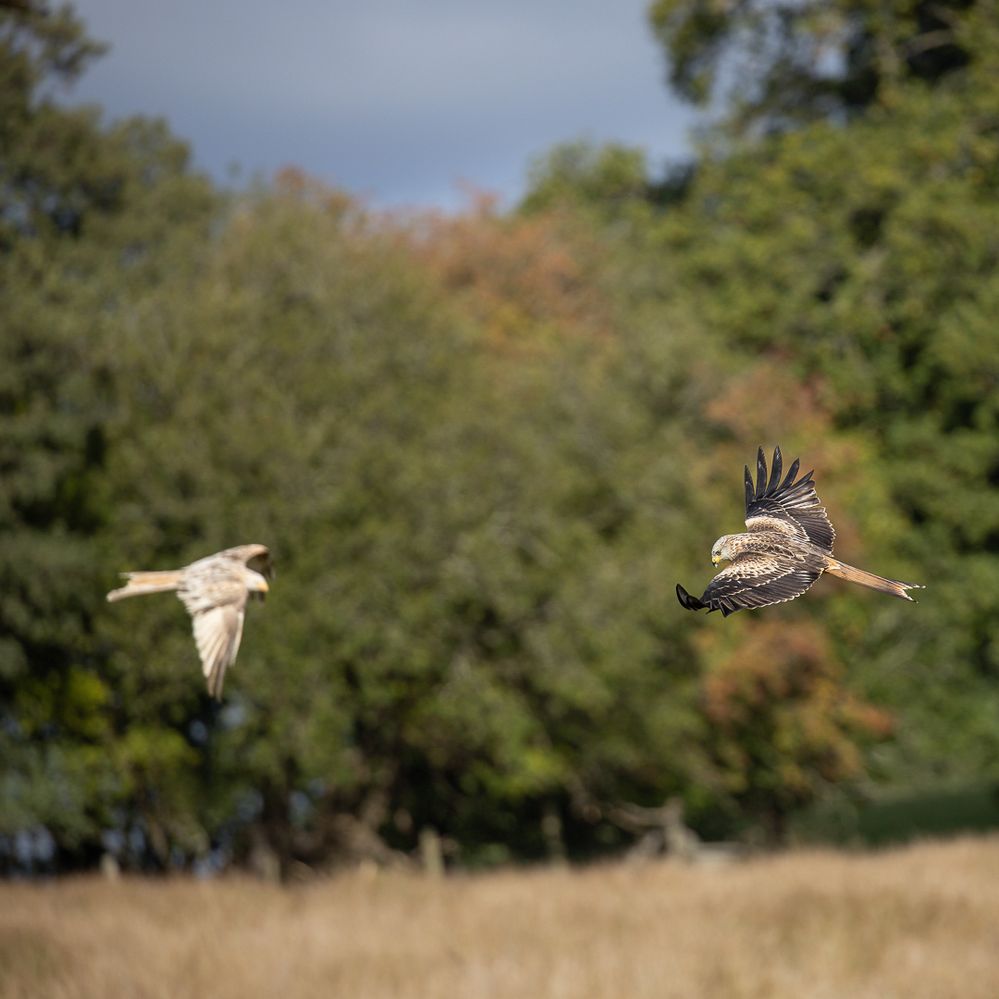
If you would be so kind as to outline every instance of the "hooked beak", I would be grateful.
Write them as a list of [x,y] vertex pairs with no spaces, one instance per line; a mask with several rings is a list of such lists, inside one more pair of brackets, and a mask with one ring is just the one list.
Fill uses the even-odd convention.
[[713,565],[717,565],[720,561],[720,557],[716,555],[712,554],[711,559]]
[[258,592],[265,593],[269,593],[269,586],[266,580],[261,580]]

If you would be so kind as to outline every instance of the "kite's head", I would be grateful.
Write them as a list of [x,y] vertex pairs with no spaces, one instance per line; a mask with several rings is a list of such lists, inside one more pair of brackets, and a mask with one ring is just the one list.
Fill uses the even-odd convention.
[[269,586],[265,577],[254,570],[246,568],[246,586],[250,594],[258,595],[258,599],[263,600],[269,590]]
[[730,549],[729,543],[731,537],[727,535],[719,538],[712,547],[711,556],[712,563],[716,565],[722,560],[730,560],[734,557],[734,553]]

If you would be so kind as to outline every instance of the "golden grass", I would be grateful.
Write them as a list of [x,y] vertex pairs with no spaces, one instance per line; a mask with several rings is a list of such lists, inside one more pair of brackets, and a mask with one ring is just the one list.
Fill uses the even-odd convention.
[[999,996],[999,837],[927,844],[884,853],[799,852],[716,868],[661,862],[604,865],[580,871],[548,869],[431,880],[414,875],[358,873],[286,889],[237,878],[213,882],[75,879],[41,886],[0,886],[0,998],[5,999],[155,999],[218,999],[326,997],[479,999],[548,997],[628,999],[681,997],[739,999],[989,997]]

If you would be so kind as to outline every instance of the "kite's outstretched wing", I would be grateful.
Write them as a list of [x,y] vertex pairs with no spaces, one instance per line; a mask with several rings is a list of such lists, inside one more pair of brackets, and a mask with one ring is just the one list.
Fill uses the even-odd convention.
[[678,600],[688,610],[720,610],[724,617],[739,610],[761,607],[794,599],[804,593],[821,575],[823,568],[816,557],[814,561],[803,561],[796,557],[753,553],[746,553],[739,556],[728,566],[715,576],[699,599],[691,595],[678,583],[676,589]]
[[223,683],[226,669],[235,661],[240,644],[245,614],[245,598],[241,605],[232,604],[219,606],[193,615],[193,631],[209,693],[213,697],[221,701]]
[[261,545],[247,545],[224,551],[197,561],[186,568],[178,594],[192,618],[193,632],[210,694],[220,700],[225,671],[235,660],[240,643],[248,594],[246,563],[253,559],[267,556],[267,549]]
[[782,459],[780,448],[776,447],[769,476],[765,456],[761,447],[758,452],[757,477],[754,485],[749,469],[745,467],[746,525],[749,531],[780,531],[799,540],[810,542],[828,553],[832,552],[835,532],[816,493],[811,471],[794,481],[800,465],[796,458],[782,481]]

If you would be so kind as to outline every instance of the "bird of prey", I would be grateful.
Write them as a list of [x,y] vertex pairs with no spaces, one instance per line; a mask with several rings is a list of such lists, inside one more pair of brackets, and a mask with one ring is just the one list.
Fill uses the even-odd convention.
[[835,532],[816,493],[811,471],[795,481],[800,462],[796,458],[784,479],[780,447],[775,448],[769,477],[763,449],[759,448],[755,486],[747,466],[745,470],[746,533],[721,536],[713,545],[711,555],[713,565],[724,559],[732,562],[715,576],[699,599],[693,596],[677,583],[676,590],[680,604],[688,610],[720,610],[723,616],[739,611],[792,600],[807,591],[823,572],[912,602],[906,591],[923,586],[889,579],[852,567],[832,557]]
[[221,551],[176,570],[127,572],[122,574],[127,584],[106,594],[109,603],[128,597],[163,592],[176,592],[192,618],[193,632],[210,695],[221,701],[225,671],[235,660],[239,648],[248,597],[253,593],[263,599],[269,588],[266,576],[270,575],[270,555],[267,547],[260,544],[249,544]]

